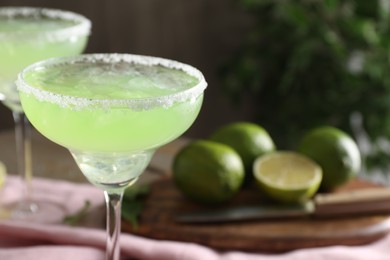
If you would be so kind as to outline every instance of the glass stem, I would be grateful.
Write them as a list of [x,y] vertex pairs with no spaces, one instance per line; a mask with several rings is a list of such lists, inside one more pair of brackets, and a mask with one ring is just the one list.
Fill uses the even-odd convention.
[[120,254],[120,244],[119,239],[120,241],[121,225],[121,209],[123,194],[123,190],[120,191],[117,190],[113,191],[106,191],[104,192],[106,204],[107,212],[106,224],[107,226],[107,237],[106,256],[106,260],[119,260]]
[[[15,132],[17,168],[24,182],[24,190],[23,194],[24,198],[22,203],[29,208],[32,203],[31,197],[32,189],[31,180],[32,182],[32,167],[31,144],[31,127],[29,122],[27,118],[23,112],[13,111],[13,116],[15,124]],[[32,208],[28,209],[32,211]]]

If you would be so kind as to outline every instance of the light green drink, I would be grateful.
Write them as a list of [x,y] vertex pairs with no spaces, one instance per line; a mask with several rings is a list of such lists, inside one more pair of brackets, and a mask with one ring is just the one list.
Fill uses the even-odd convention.
[[[106,189],[123,186],[137,178],[149,161],[155,149],[171,141],[188,129],[198,115],[203,99],[203,94],[186,97],[185,93],[198,84],[199,80],[183,71],[158,65],[154,66],[133,63],[124,61],[113,64],[101,61],[90,64],[88,60],[80,60],[72,63],[56,63],[55,65],[42,67],[38,66],[24,74],[23,80],[34,88],[21,88],[20,96],[26,115],[38,131],[51,140],[69,149],[88,179],[97,186]],[[115,171],[107,172],[107,167],[111,167],[118,159],[120,163],[115,166]],[[185,103],[179,99],[174,103],[175,95],[185,97]]]
[[200,71],[188,65],[169,60],[151,57],[122,54],[93,54],[66,58],[52,59],[34,64],[25,69],[19,76],[17,83],[24,111],[31,122],[42,134],[55,142],[68,148],[83,173],[91,183],[104,190],[107,206],[107,259],[119,260],[119,242],[121,202],[124,189],[133,183],[147,166],[155,149],[178,137],[191,126],[198,114],[202,103],[204,90],[207,84]]
[[[192,88],[200,81],[184,72],[159,66],[152,66],[124,63],[115,65],[96,63],[87,68],[84,63],[74,64],[58,65],[42,69],[37,69],[25,74],[24,80],[37,89],[50,92],[53,96],[57,95],[68,95],[71,103],[62,102],[56,103],[40,100],[43,96],[28,95],[22,92],[23,106],[30,121],[40,132],[53,141],[70,149],[95,152],[135,152],[155,148],[172,140],[185,131],[191,125],[198,114],[202,101],[202,94],[188,102],[178,102],[170,104],[166,99],[167,105],[149,104],[155,108],[149,108],[143,99],[159,97],[164,102],[164,97]],[[113,102],[115,99],[118,104],[108,106],[104,103],[87,105],[88,100]],[[132,99],[133,101],[123,102],[127,99]]]
[[21,109],[17,92],[14,83],[19,72],[25,67],[37,61],[55,57],[66,56],[80,54],[85,48],[90,29],[90,22],[83,17],[79,15],[69,12],[50,9],[28,8],[27,7],[17,8],[9,7],[11,8],[0,8],[0,100],[7,106],[13,110],[20,111]]
[[9,108],[11,109],[15,124],[15,133],[17,157],[17,170],[24,178],[25,186],[23,192],[23,200],[16,205],[9,206],[12,212],[12,218],[21,218],[31,221],[40,221],[40,217],[39,213],[43,214],[49,207],[49,204],[33,201],[31,189],[32,169],[30,126],[23,112],[20,102],[18,93],[16,89],[15,81],[19,72],[27,66],[37,61],[55,57],[76,55],[81,53],[86,46],[91,27],[91,22],[86,18],[78,14],[66,11],[53,9],[29,7],[0,7],[0,101]]

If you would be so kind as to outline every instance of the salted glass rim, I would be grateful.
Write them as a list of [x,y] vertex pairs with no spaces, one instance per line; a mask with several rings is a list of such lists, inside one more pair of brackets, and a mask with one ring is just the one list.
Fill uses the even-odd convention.
[[13,19],[16,17],[44,17],[48,18],[74,22],[76,24],[63,28],[54,30],[39,32],[0,32],[0,39],[16,39],[23,38],[23,40],[28,40],[32,37],[45,37],[50,40],[60,40],[68,38],[72,36],[86,36],[90,35],[91,31],[92,24],[90,20],[86,17],[80,14],[71,11],[51,8],[37,7],[30,7],[24,6],[20,7],[16,6],[9,6],[5,7],[0,7],[0,17],[5,17],[8,19]]
[[[16,82],[18,91],[21,92],[34,95],[39,100],[53,103],[65,107],[76,109],[81,109],[91,107],[100,107],[104,108],[117,107],[126,107],[135,110],[148,110],[157,107],[169,107],[176,103],[188,101],[192,101],[202,94],[207,87],[207,83],[202,73],[194,67],[174,60],[156,57],[140,55],[120,53],[99,53],[97,54],[84,54],[75,56],[55,58],[37,62],[27,67],[19,73]],[[199,82],[191,87],[171,94],[144,98],[107,99],[96,99],[81,97],[77,97],[55,93],[32,86],[25,79],[25,75],[33,70],[42,69],[49,66],[57,66],[68,63],[98,63],[96,62],[109,63],[113,64],[123,62],[143,65],[154,66],[159,65],[168,68],[182,71],[191,76],[195,77]]]

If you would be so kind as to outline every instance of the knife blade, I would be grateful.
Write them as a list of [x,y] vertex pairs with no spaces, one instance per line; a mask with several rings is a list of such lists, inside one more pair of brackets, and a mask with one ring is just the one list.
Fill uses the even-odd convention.
[[181,213],[175,216],[175,221],[182,223],[207,223],[230,222],[270,219],[309,217],[333,217],[368,214],[390,213],[390,188],[367,188],[359,190],[339,193],[320,194],[316,195],[313,199],[301,204],[284,205],[278,204],[244,205],[222,208],[203,210]]

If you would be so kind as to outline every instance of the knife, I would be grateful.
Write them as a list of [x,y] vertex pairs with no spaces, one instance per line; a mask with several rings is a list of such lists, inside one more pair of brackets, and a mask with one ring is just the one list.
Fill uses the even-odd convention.
[[211,223],[271,219],[307,217],[333,217],[375,214],[381,214],[390,213],[390,188],[374,187],[376,188],[369,188],[337,193],[321,194],[316,195],[313,199],[304,203],[288,205],[276,204],[244,205],[231,207],[203,210],[181,213],[175,216],[175,221],[182,223]]

